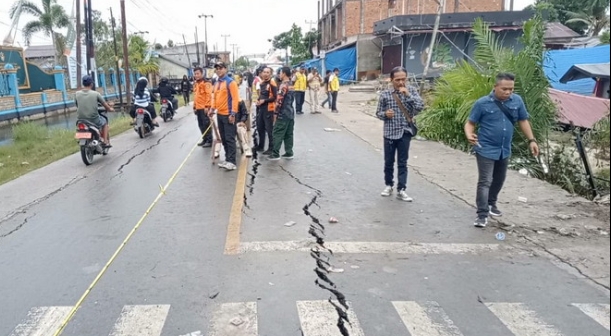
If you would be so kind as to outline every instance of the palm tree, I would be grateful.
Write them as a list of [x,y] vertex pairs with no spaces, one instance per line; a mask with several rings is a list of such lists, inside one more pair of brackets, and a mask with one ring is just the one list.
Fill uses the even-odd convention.
[[609,8],[609,0],[590,0],[586,2],[583,12],[567,12],[567,15],[572,18],[566,21],[566,23],[576,23],[580,22],[588,25],[588,36],[598,36],[603,31],[609,27],[610,23],[609,15],[606,14]]
[[151,46],[150,43],[140,36],[138,35],[131,35],[128,40],[128,54],[131,67],[136,68],[140,73],[144,74],[155,73],[159,71],[159,66],[157,58],[148,58],[147,55]]
[[22,29],[23,35],[26,41],[26,45],[29,45],[33,35],[41,32],[51,37],[55,48],[54,59],[55,64],[57,64],[58,54],[57,50],[60,50],[57,44],[57,30],[69,26],[70,20],[63,7],[57,3],[57,0],[41,0],[42,7],[29,0],[17,0],[12,6],[9,13],[11,20],[19,11],[22,14],[29,14],[37,18],[27,23]]

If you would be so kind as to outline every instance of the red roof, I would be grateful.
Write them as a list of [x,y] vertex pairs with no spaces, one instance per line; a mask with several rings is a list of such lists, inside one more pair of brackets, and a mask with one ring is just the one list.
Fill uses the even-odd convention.
[[566,125],[573,123],[576,127],[593,128],[594,124],[609,114],[609,109],[610,103],[609,99],[571,93],[554,89],[549,89],[550,97],[557,107],[558,111],[558,121]]

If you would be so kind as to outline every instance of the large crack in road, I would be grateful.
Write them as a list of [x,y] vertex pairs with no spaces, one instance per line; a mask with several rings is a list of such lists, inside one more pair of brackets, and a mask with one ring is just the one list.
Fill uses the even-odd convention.
[[117,169],[118,173],[118,174],[114,175],[111,179],[123,173],[123,169],[132,163],[134,159],[142,155],[148,151],[161,144],[162,141],[168,136],[172,133],[177,131],[179,127],[175,127],[175,128],[170,130],[167,132],[162,136],[153,144],[128,158],[128,160]]
[[[310,219],[308,234],[314,238],[317,243],[310,250],[310,255],[315,261],[316,266],[314,270],[316,277],[315,284],[320,288],[329,292],[331,296],[328,301],[335,309],[338,316],[337,327],[342,336],[351,336],[347,326],[348,325],[352,326],[347,313],[350,308],[347,303],[345,295],[338,289],[336,284],[330,278],[333,268],[331,264],[331,258],[334,252],[325,246],[325,234],[326,228],[321,222],[311,211],[312,206],[317,206],[320,210],[320,206],[317,201],[324,196],[322,191],[302,181],[283,166],[279,167],[296,182],[301,185],[315,192],[315,194],[309,202],[302,208],[304,215]],[[334,297],[339,304],[333,302]]]

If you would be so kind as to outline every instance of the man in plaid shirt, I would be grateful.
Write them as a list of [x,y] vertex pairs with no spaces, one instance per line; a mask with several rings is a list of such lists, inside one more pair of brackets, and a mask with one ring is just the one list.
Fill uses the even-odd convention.
[[408,203],[414,200],[406,193],[408,171],[407,166],[410,144],[417,131],[413,118],[424,109],[424,103],[416,88],[406,85],[407,77],[407,70],[402,67],[395,67],[390,74],[393,88],[383,91],[380,97],[376,114],[378,118],[384,121],[384,155],[385,159],[384,170],[384,177],[386,186],[381,195],[386,198],[392,195],[394,182],[394,169],[395,157],[397,157],[398,180],[397,189],[397,198]]

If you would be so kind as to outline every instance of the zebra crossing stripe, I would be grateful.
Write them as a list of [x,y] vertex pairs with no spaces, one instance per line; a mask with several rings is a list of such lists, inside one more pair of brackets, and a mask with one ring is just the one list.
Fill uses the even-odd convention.
[[520,303],[487,303],[486,305],[491,312],[496,315],[515,336],[530,336],[534,335],[541,336],[562,336],[562,333],[539,318],[536,313],[525,305]]
[[576,307],[582,311],[583,313],[587,315],[605,328],[605,329],[610,330],[610,304],[572,304]]
[[[297,301],[297,308],[303,336],[342,336],[338,325],[339,315],[334,306],[328,300],[321,300],[319,301]],[[356,315],[352,308],[351,304],[348,302],[350,308],[347,312],[348,320],[351,322],[345,324],[350,336],[364,336],[364,333],[360,325]],[[339,302],[334,301],[337,306]]]
[[170,305],[125,305],[122,310],[120,316],[117,320],[109,336],[160,336],[168,314],[169,313]]
[[[399,242],[326,242],[325,246],[330,249],[335,253],[344,254],[382,254],[386,253],[405,254],[478,254],[496,251],[501,247],[497,244],[465,244],[443,243],[421,243]],[[239,253],[256,252],[290,252],[294,251],[305,252],[309,252],[314,243],[311,241],[265,241],[263,242],[244,242],[240,243]]]
[[34,307],[28,312],[26,320],[22,323],[16,326],[10,335],[11,336],[45,336],[52,335],[71,311],[72,306],[52,306],[48,307]]
[[410,301],[396,301],[392,303],[411,336],[463,336],[462,334],[438,303],[433,301],[424,303],[424,306],[416,302]]
[[257,302],[241,302],[239,303],[229,303],[221,304],[215,312],[211,321],[208,336],[258,336]]

